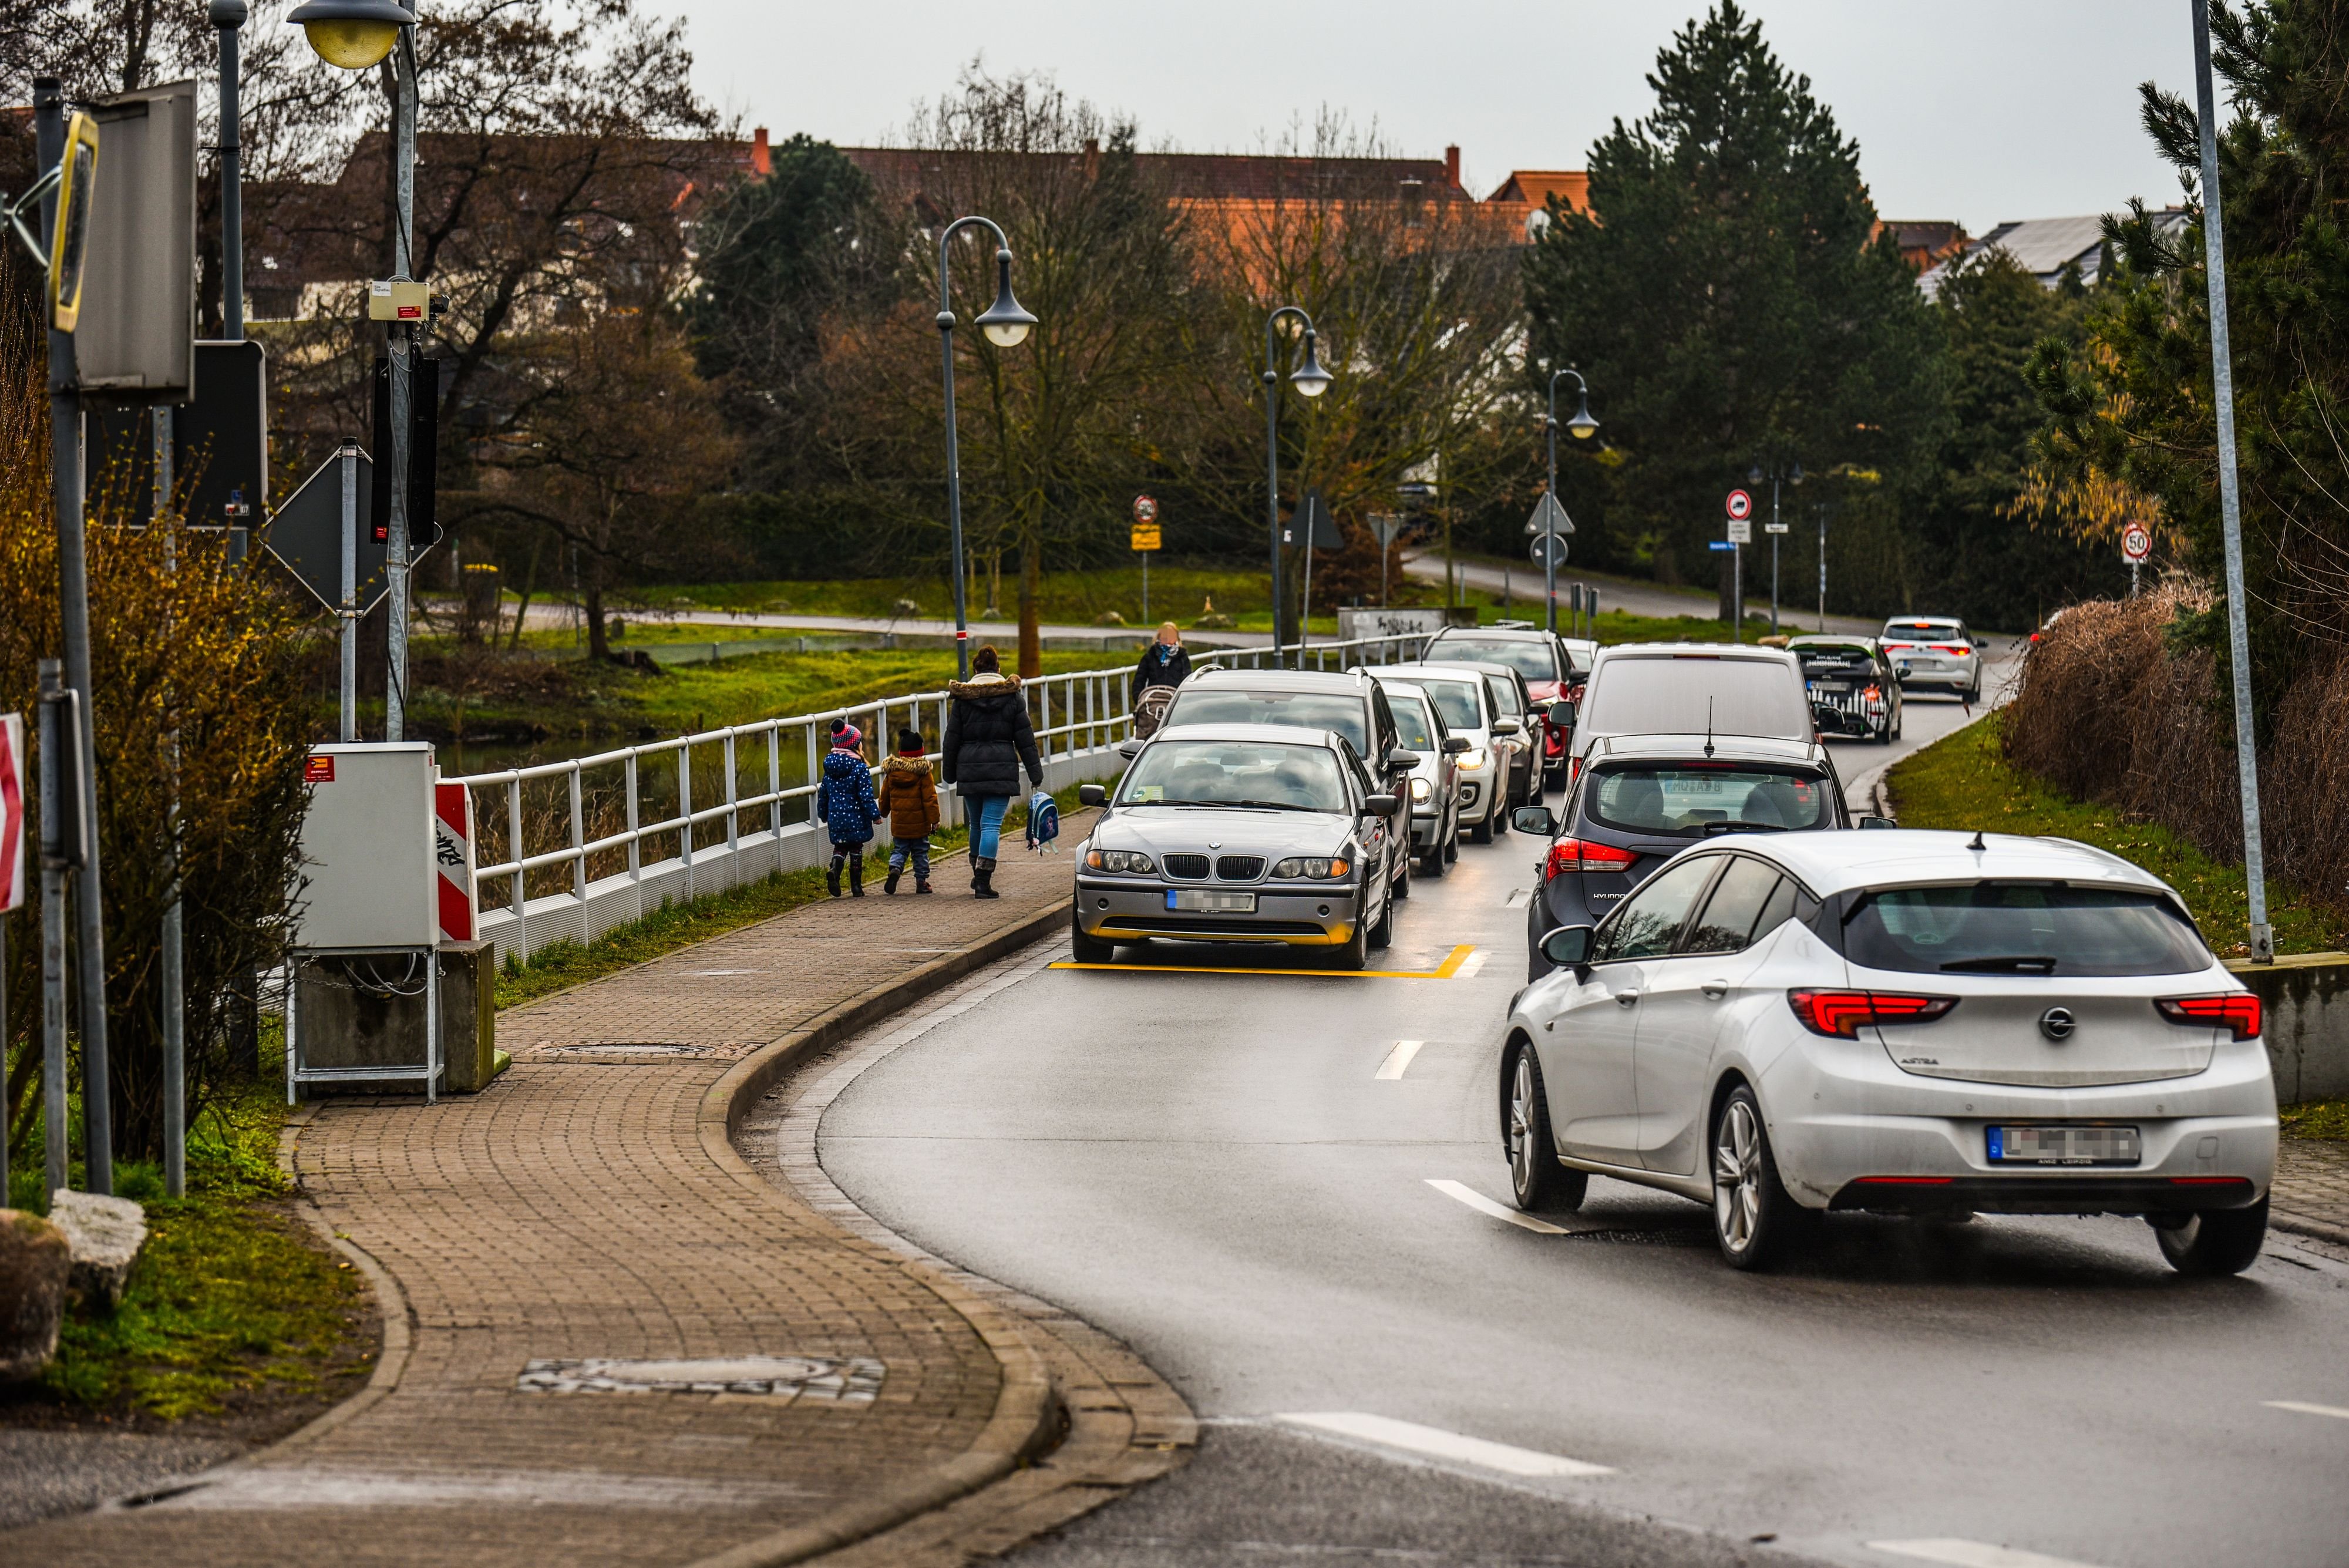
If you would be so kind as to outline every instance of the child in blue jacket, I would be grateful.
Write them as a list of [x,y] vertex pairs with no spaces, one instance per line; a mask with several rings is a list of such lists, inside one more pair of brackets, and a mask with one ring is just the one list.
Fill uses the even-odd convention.
[[853,897],[865,897],[862,883],[864,846],[874,838],[874,825],[881,816],[869,770],[861,755],[862,732],[843,720],[833,721],[831,747],[823,762],[815,809],[833,846],[826,882],[832,898],[842,895],[842,873],[844,862]]

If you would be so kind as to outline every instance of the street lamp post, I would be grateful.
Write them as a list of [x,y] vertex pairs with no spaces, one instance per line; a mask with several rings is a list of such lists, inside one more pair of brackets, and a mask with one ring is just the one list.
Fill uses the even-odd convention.
[[[1556,393],[1560,378],[1571,376],[1578,385],[1578,410],[1568,426],[1577,440],[1587,440],[1599,426],[1588,412],[1587,382],[1578,372],[1568,367],[1553,371],[1548,381],[1548,409],[1546,421],[1547,494],[1554,498],[1557,490]],[[1557,585],[1556,580],[1556,554],[1553,548],[1544,548],[1547,632],[1556,637]]]
[[1299,306],[1285,305],[1276,308],[1267,318],[1265,332],[1265,368],[1262,373],[1267,400],[1268,504],[1273,614],[1273,660],[1276,668],[1283,663],[1285,608],[1278,489],[1278,410],[1279,379],[1275,333],[1278,323],[1292,317],[1303,326],[1303,360],[1288,378],[1302,397],[1317,398],[1326,391],[1333,378],[1319,365],[1316,352],[1317,334],[1309,315]]
[[1817,587],[1819,630],[1822,635],[1826,634],[1825,600],[1827,576],[1826,558],[1826,546],[1828,504],[1823,501],[1814,504],[1817,534],[1818,566]]
[[950,297],[949,246],[954,235],[967,226],[980,225],[993,234],[997,242],[998,292],[994,303],[975,320],[990,343],[1006,349],[1022,343],[1038,319],[1019,306],[1013,295],[1010,281],[1011,253],[1002,228],[988,218],[971,214],[958,219],[943,230],[938,242],[939,310],[935,321],[941,334],[951,551],[958,680],[969,677],[969,659],[964,549],[960,504],[953,334],[956,323]]
[[417,306],[412,316],[400,304],[409,284],[418,107],[414,13],[388,0],[309,0],[290,14],[287,21],[303,26],[313,50],[330,65],[353,72],[371,68],[398,48],[394,75],[395,219],[392,314],[387,324],[389,367],[389,451],[377,456],[389,464],[389,503],[386,534],[388,595],[388,669],[385,738],[394,742],[404,739],[405,686],[408,673],[411,415],[416,339],[425,309]]
[[[1766,467],[1758,462],[1749,471],[1749,482],[1758,485],[1766,477],[1771,485],[1772,513],[1767,530],[1772,539],[1772,581],[1771,635],[1779,633],[1779,542],[1785,526],[1780,520],[1780,494],[1782,483],[1800,486],[1806,476],[1799,462],[1795,460],[1783,469],[1774,461]],[[1743,607],[1741,602],[1732,607],[1742,629]]]
[[237,342],[244,337],[242,250],[239,30],[250,16],[246,0],[210,0],[207,17],[219,32],[220,155],[222,255],[222,339]]

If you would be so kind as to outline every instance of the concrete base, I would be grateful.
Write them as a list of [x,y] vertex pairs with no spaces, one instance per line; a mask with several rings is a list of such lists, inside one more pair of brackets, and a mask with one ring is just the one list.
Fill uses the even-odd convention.
[[2233,961],[2226,966],[2262,999],[2264,1041],[2271,1057],[2279,1104],[2289,1105],[2349,1096],[2349,953],[2327,952],[2279,958],[2271,965]]
[[[305,1065],[312,1068],[420,1067],[425,1058],[424,1000],[420,974],[407,980],[399,959],[371,961],[372,974],[415,994],[396,994],[351,981],[346,958],[297,958],[295,979]],[[494,1048],[495,943],[477,941],[445,945],[438,951],[438,983],[443,1092],[473,1093],[486,1086],[502,1068]]]

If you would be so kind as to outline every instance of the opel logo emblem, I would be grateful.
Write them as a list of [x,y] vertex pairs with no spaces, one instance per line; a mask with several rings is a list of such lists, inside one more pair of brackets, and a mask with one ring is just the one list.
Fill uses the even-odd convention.
[[2071,1037],[2076,1026],[2075,1017],[2068,1009],[2059,1006],[2048,1009],[2040,1018],[2039,1026],[2043,1033],[2052,1041],[2060,1042]]

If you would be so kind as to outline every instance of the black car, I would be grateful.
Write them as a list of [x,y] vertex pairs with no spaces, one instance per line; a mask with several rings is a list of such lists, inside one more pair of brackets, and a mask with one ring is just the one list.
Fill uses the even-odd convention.
[[1901,737],[1904,700],[1898,660],[1889,659],[1874,639],[1814,635],[1793,638],[1786,647],[1800,660],[1817,730],[1823,736],[1856,738],[1888,744]]
[[1537,979],[1553,967],[1541,952],[1541,938],[1561,926],[1594,925],[1668,859],[1698,840],[1725,833],[1838,829],[1854,826],[1833,763],[1823,743],[1754,737],[1707,737],[1700,735],[1612,735],[1596,742],[1559,814],[1536,805],[1515,813],[1517,827],[1550,837],[1528,905],[1528,979]]

